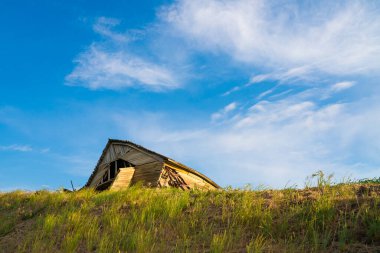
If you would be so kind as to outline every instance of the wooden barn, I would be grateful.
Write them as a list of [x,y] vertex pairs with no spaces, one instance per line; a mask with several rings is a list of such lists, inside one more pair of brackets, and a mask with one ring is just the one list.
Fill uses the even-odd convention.
[[140,182],[145,186],[156,187],[176,187],[185,190],[193,188],[210,189],[220,188],[217,184],[207,177],[199,172],[167,157],[140,146],[129,141],[110,139],[107,144],[102,153],[94,170],[84,187],[92,187],[98,190],[117,190],[122,189]]

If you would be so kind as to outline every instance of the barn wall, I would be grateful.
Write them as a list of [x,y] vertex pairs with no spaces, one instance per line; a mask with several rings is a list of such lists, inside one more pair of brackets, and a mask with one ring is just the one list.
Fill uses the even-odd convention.
[[[155,162],[161,162],[162,158],[151,154],[147,154],[147,153],[143,151],[127,145],[117,144],[111,144],[106,151],[104,156],[100,164],[97,169],[97,171],[90,184],[90,188],[96,186],[96,182],[98,182],[106,170],[109,163],[118,159],[122,159],[129,162],[134,165],[138,169],[141,165],[143,170],[139,173],[144,173],[145,164],[151,164]],[[150,183],[151,178],[147,179]],[[159,179],[157,177],[156,181]],[[137,178],[140,179],[140,177]]]

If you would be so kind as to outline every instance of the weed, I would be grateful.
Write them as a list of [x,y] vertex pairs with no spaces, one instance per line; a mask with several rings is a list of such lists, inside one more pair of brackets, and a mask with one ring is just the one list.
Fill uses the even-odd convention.
[[260,234],[260,235],[257,236],[252,240],[250,242],[246,247],[246,249],[247,253],[259,253],[263,252],[266,242],[266,240],[264,236]]
[[[11,252],[205,252],[279,252],[301,252],[346,251],[352,245],[360,245],[367,250],[380,246],[380,221],[379,217],[380,189],[376,184],[333,183],[332,176],[327,176],[322,172],[317,172],[308,180],[306,189],[302,190],[292,186],[281,190],[273,190],[263,187],[252,189],[251,185],[241,189],[228,188],[218,191],[202,191],[198,190],[184,191],[173,189],[155,189],[136,186],[117,192],[106,192],[97,193],[91,190],[86,190],[70,193],[41,191],[37,193],[16,191],[0,194],[0,251]],[[33,224],[24,228],[25,223]]]

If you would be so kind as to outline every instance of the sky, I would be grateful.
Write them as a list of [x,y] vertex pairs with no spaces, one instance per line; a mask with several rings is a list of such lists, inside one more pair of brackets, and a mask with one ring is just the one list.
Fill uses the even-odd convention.
[[1,0],[0,8],[0,191],[70,188],[70,179],[77,188],[84,186],[109,138],[129,140],[170,157],[203,173],[223,187],[263,186],[278,188],[293,186],[302,187],[307,177],[320,169],[338,180],[380,177],[380,2],[370,1],[212,0],[162,0],[116,1],[82,0],[78,1],[38,0],[33,1]]

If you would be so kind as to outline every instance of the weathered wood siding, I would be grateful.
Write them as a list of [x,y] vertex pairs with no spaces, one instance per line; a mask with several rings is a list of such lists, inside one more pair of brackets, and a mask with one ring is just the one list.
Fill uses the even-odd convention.
[[113,183],[110,188],[110,190],[119,190],[124,189],[130,186],[132,178],[133,178],[135,172],[135,168],[133,167],[130,167],[126,168],[120,168],[120,170]]
[[179,174],[184,180],[189,187],[192,188],[211,189],[215,189],[215,187],[211,185],[207,182],[205,181],[201,178],[191,173],[183,171],[179,171],[177,170]]
[[[107,150],[99,166],[98,167],[97,171],[90,184],[91,187],[95,187],[97,183],[107,169],[107,166],[113,161],[120,159],[127,161],[135,166],[137,170],[141,165],[144,171],[145,164],[151,164],[155,162],[162,162],[162,158],[157,156],[124,144],[111,144]],[[159,178],[157,177],[156,181]]]
[[105,171],[109,168],[109,164],[101,164],[103,165],[99,166],[98,170],[95,176],[92,180],[90,186],[91,187],[96,187],[97,185],[97,184],[102,177]]
[[107,151],[101,164],[105,164],[109,163],[118,159],[122,159],[127,161],[135,165],[141,165],[153,162],[163,160],[153,155],[147,153],[141,150],[125,145],[112,144]]
[[132,185],[141,182],[145,185],[154,187],[156,186],[160,176],[162,168],[162,162],[152,162],[154,163],[143,164],[145,165],[140,165],[135,167],[135,172],[131,183]]
[[[178,180],[179,182],[184,181],[185,185],[181,185],[181,188],[186,189],[192,188],[209,189],[216,189],[216,187],[212,185],[205,180],[200,177],[200,176],[196,175],[191,172],[187,171],[182,168],[178,166],[175,166],[164,163],[164,168],[167,167],[168,169],[172,169],[176,171],[176,177],[180,177]],[[170,178],[166,178],[162,176],[163,175],[165,174],[165,169],[163,169],[161,177],[160,176],[159,184],[163,187],[172,187],[173,182],[171,182]]]

